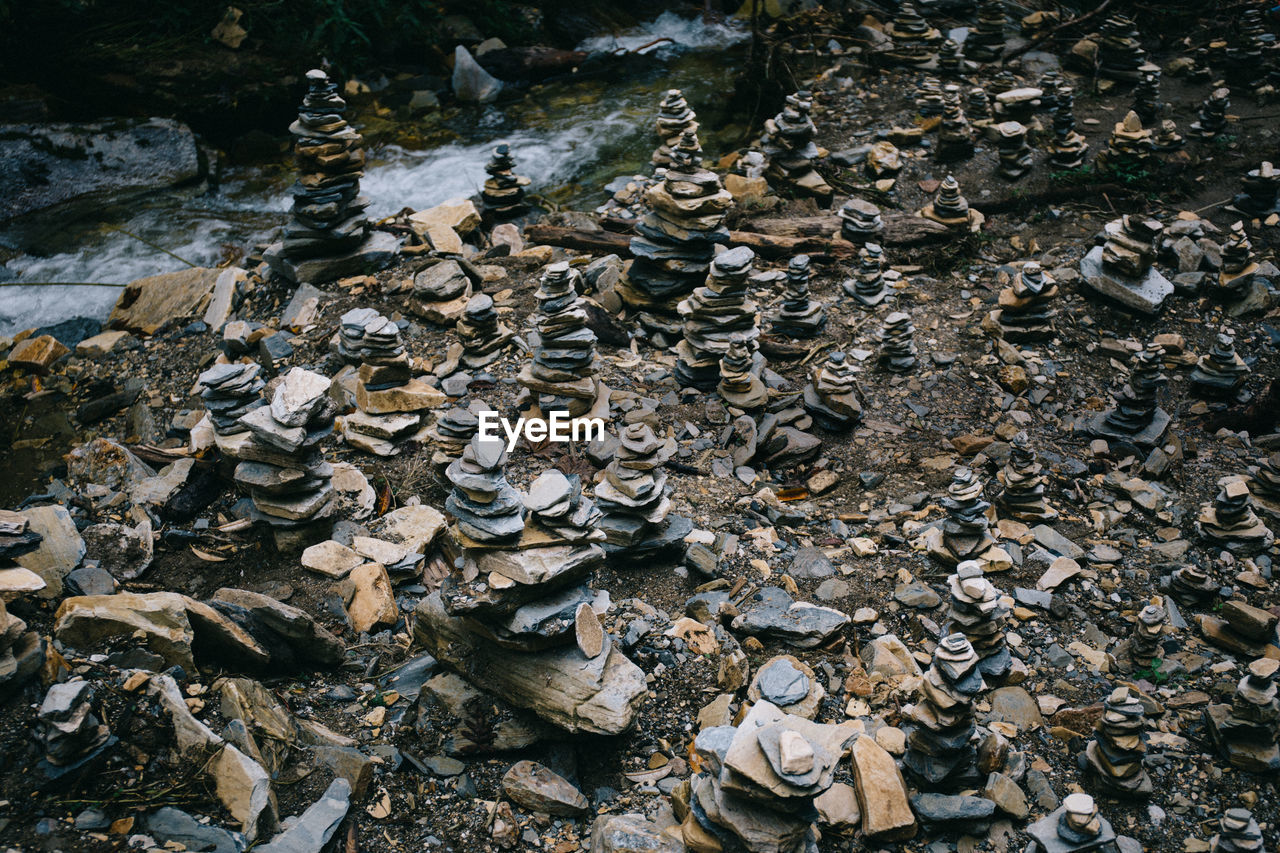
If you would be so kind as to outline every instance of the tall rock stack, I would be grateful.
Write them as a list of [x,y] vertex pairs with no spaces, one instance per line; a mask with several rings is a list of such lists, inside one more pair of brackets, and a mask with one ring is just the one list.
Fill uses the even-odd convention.
[[932,61],[944,37],[921,16],[911,0],[903,0],[895,16],[886,32],[892,41],[892,48],[885,53],[887,59],[904,64],[916,66],[926,64]]
[[1203,539],[1214,547],[1225,549],[1239,556],[1254,556],[1269,548],[1274,542],[1274,534],[1253,511],[1248,483],[1241,479],[1231,479],[1220,488],[1213,501],[1203,505],[1196,523],[1197,529]]
[[1174,287],[1152,264],[1155,257],[1157,240],[1164,229],[1158,221],[1126,213],[1120,221],[1113,221],[1106,226],[1106,240],[1103,246],[1093,248],[1080,262],[1080,271],[1085,281],[1093,290],[1133,310],[1149,315],[1158,313]]
[[823,305],[809,297],[810,261],[809,256],[801,254],[790,259],[786,275],[786,294],[780,310],[771,317],[771,328],[774,333],[788,337],[805,339],[815,337],[826,327],[827,319]]
[[857,306],[865,310],[871,310],[883,303],[891,295],[883,270],[883,251],[877,243],[866,243],[859,251],[859,264],[853,279],[842,282],[841,286],[844,293],[854,299]]
[[413,376],[409,357],[401,340],[399,327],[395,322],[369,309],[355,309],[343,315],[340,348],[347,357],[360,359],[356,388],[356,412],[342,417],[337,427],[348,445],[384,457],[397,455],[407,441],[424,441],[426,436],[422,429],[422,413],[444,402],[444,394]]
[[518,541],[523,533],[525,510],[521,495],[507,480],[505,474],[506,452],[501,441],[496,439],[485,440],[478,433],[469,443],[461,456],[448,466],[447,477],[454,487],[445,504],[446,509],[455,519],[456,536],[464,546],[472,543],[489,546],[509,545]]
[[587,315],[577,291],[582,276],[566,262],[558,262],[547,266],[537,291],[538,311],[535,323],[540,338],[531,361],[522,368],[517,381],[536,395],[543,413],[562,411],[575,418],[590,412],[598,397],[595,350],[596,334],[586,325]]
[[83,680],[55,684],[49,688],[37,713],[36,738],[42,750],[42,756],[34,770],[46,785],[74,774],[86,774],[92,771],[93,767],[118,740],[95,713],[94,684]]
[[1228,302],[1238,301],[1246,295],[1260,266],[1255,259],[1252,244],[1241,220],[1232,224],[1229,238],[1222,248],[1221,257],[1221,268],[1216,285],[1212,290],[1215,297]]
[[938,69],[946,79],[951,79],[958,77],[963,73],[965,59],[959,43],[950,38],[946,38],[939,48],[936,63]]
[[735,247],[716,256],[705,284],[679,303],[678,310],[683,322],[683,337],[676,349],[678,359],[674,372],[675,377],[682,386],[711,390],[719,380],[719,363],[734,342],[754,348],[759,335],[757,304],[748,298],[747,291],[755,254],[747,247]]
[[984,131],[993,124],[993,116],[990,98],[986,90],[980,86],[974,86],[969,89],[966,98],[966,116],[972,127],[981,131]]
[[1074,115],[1074,93],[1072,87],[1065,85],[1058,88],[1055,92],[1056,105],[1053,116],[1053,125],[1054,139],[1049,143],[1050,163],[1056,170],[1074,170],[1082,168],[1087,150],[1089,146],[1083,135],[1078,132]]
[[720,378],[717,390],[722,399],[731,406],[748,411],[763,408],[769,401],[768,390],[759,375],[754,363],[752,350],[743,342],[733,342],[719,364]]
[[756,702],[737,727],[717,726],[700,730],[693,745],[701,769],[690,782],[688,812],[681,829],[685,845],[691,850],[721,849],[721,844],[756,853],[797,853],[816,849],[818,836],[814,800],[832,786],[836,768],[849,742],[858,736],[853,724],[821,724],[785,712],[767,700]]
[[1012,667],[1012,658],[1006,642],[1005,625],[1009,610],[1000,602],[1000,592],[984,576],[982,565],[976,561],[962,561],[948,580],[950,594],[949,631],[963,633],[979,658],[978,668],[985,677],[1003,678]]
[[1249,482],[1250,491],[1259,509],[1274,519],[1280,520],[1280,452],[1273,452],[1262,460]]
[[1224,333],[1216,336],[1215,342],[1210,351],[1199,358],[1189,377],[1192,388],[1198,395],[1210,398],[1233,398],[1237,396],[1250,372],[1248,366],[1234,348],[1234,336]]
[[1027,141],[1028,127],[1017,121],[1006,121],[996,125],[999,162],[998,174],[1007,180],[1016,180],[1024,176],[1031,170],[1033,163],[1033,152]]
[[620,434],[620,443],[614,457],[595,486],[594,496],[605,517],[599,523],[607,538],[605,549],[610,558],[630,563],[672,556],[681,550],[684,537],[692,530],[692,523],[688,518],[670,515],[671,503],[666,494],[667,473],[661,468],[676,453],[675,439],[660,440],[646,423],[628,425]]
[[672,165],[673,148],[685,132],[697,133],[699,127],[695,113],[688,104],[681,90],[669,88],[660,104],[655,124],[655,131],[660,143],[651,156],[651,163],[656,167],[668,167]]
[[814,169],[813,162],[821,155],[813,140],[816,130],[811,115],[813,101],[811,93],[802,90],[786,97],[786,105],[780,113],[765,123],[765,134],[761,141],[761,146],[769,161],[767,177],[791,186],[794,190],[816,198],[824,205],[829,203],[834,191]]
[[1015,275],[1011,286],[1001,290],[998,297],[998,308],[991,312],[988,326],[1002,338],[1013,343],[1024,343],[1044,341],[1052,338],[1054,333],[1053,322],[1057,313],[1054,303],[1058,295],[1058,288],[1054,279],[1045,273],[1038,262],[1028,260]]
[[342,118],[347,106],[324,70],[312,70],[306,74],[309,88],[295,122],[289,127],[295,138],[294,152],[300,175],[292,190],[293,202],[291,222],[285,228],[283,242],[270,247],[264,255],[273,271],[293,282],[318,283],[379,269],[393,258],[396,241],[388,234],[371,231],[365,213],[370,201],[359,194],[365,159],[361,136]]
[[630,306],[663,315],[675,315],[677,302],[705,280],[718,244],[728,243],[731,235],[723,225],[724,216],[733,205],[732,195],[724,189],[718,175],[702,167],[701,149],[695,132],[684,131],[673,150],[671,165],[660,182],[648,188],[644,195],[646,211],[636,226],[638,234],[631,241],[630,248],[634,258],[625,278],[618,286],[619,296]]
[[1065,798],[1059,808],[1027,827],[1027,832],[1033,839],[1037,853],[1085,853],[1114,850],[1117,837],[1110,823],[1100,815],[1093,797],[1083,793],[1072,793]]
[[442,482],[447,482],[447,467],[461,456],[479,429],[478,415],[470,409],[457,406],[445,411],[437,417],[435,423],[426,428],[426,436],[431,440],[433,447],[431,462],[432,469]]
[[1276,202],[1280,193],[1280,172],[1269,161],[1263,161],[1259,167],[1248,172],[1242,180],[1242,192],[1234,197],[1230,207],[1250,217],[1264,219],[1272,213],[1280,213],[1280,205]]
[[1152,141],[1152,147],[1154,151],[1165,153],[1175,152],[1185,147],[1186,142],[1183,136],[1178,133],[1176,123],[1170,119],[1162,119],[1159,130]]
[[485,169],[489,176],[483,184],[481,196],[485,211],[493,220],[504,221],[514,219],[528,212],[529,206],[525,199],[525,189],[530,183],[529,178],[515,174],[515,162],[511,155],[509,146],[504,143],[495,147]]
[[1197,120],[1190,125],[1190,132],[1194,135],[1206,140],[1210,140],[1215,138],[1226,129],[1227,123],[1226,115],[1230,105],[1230,90],[1224,86],[1214,90],[1200,107]]
[[942,525],[929,531],[925,542],[931,557],[944,565],[953,566],[965,560],[977,560],[996,543],[990,531],[991,523],[987,515],[990,505],[982,497],[983,483],[972,470],[960,466],[954,472],[947,494],[941,501],[948,515]]
[[902,761],[907,774],[925,791],[950,790],[975,786],[981,781],[977,765],[976,730],[973,702],[985,688],[978,655],[963,634],[953,633],[943,638],[934,651],[932,664],[921,680],[917,704],[903,707],[903,713],[914,725],[907,738],[907,749]]
[[917,353],[914,341],[914,326],[909,315],[904,312],[893,312],[886,317],[883,325],[878,334],[880,345],[879,361],[888,370],[895,373],[911,373],[917,364]]
[[268,404],[261,396],[266,383],[261,377],[261,367],[255,363],[233,363],[216,365],[201,373],[197,380],[197,387],[201,388],[202,402],[214,432],[216,446],[225,454],[234,456],[237,435],[243,437],[249,428],[240,422],[241,417]]
[[1143,765],[1146,748],[1144,741],[1145,712],[1141,701],[1123,686],[1115,689],[1104,702],[1104,710],[1085,752],[1085,764],[1093,781],[1103,793],[1120,798],[1144,798],[1151,795],[1153,788],[1152,782]]
[[1138,40],[1138,31],[1134,21],[1122,15],[1116,14],[1107,18],[1101,28],[1101,36],[1099,40],[1099,68],[1102,75],[1111,79],[1135,82],[1140,79],[1141,73],[1139,69],[1146,63],[1146,55]]
[[960,86],[948,85],[943,92],[943,113],[938,132],[937,149],[936,155],[939,160],[948,161],[966,158],[973,154],[974,135],[962,108],[960,98]]
[[1005,10],[1003,0],[981,0],[978,6],[977,21],[964,42],[965,58],[978,62],[992,62],[1000,59],[1006,46],[1005,21]]
[[456,323],[456,332],[463,347],[461,362],[469,368],[478,368],[487,366],[500,358],[513,339],[515,333],[500,320],[494,301],[489,294],[479,293],[469,299],[462,315]]
[[1019,431],[1011,442],[1009,460],[997,476],[1002,488],[995,500],[1004,515],[1023,521],[1047,521],[1057,517],[1057,511],[1047,505],[1045,498],[1046,477],[1043,473],[1043,465],[1038,462],[1025,431]]
[[1242,808],[1233,808],[1226,811],[1219,820],[1219,832],[1211,839],[1210,853],[1263,853],[1264,845],[1262,830],[1250,811]]
[[1155,604],[1148,604],[1143,607],[1136,617],[1133,631],[1127,641],[1121,644],[1122,648],[1117,650],[1116,656],[1129,671],[1150,669],[1155,666],[1154,660],[1163,657],[1161,640],[1168,615],[1165,607]]
[[1161,370],[1162,366],[1159,353],[1149,347],[1133,355],[1128,380],[1113,394],[1115,402],[1113,407],[1089,419],[1085,425],[1085,431],[1099,437],[1128,441],[1140,446],[1151,447],[1158,445],[1170,422],[1170,416],[1158,406],[1157,396],[1159,389],[1168,382]]
[[814,368],[810,383],[805,386],[803,393],[803,405],[821,429],[835,432],[847,431],[861,422],[863,413],[855,366],[845,353],[834,350],[823,363]]
[[970,209],[967,201],[961,193],[957,180],[949,173],[939,186],[938,192],[933,201],[924,207],[918,215],[952,228],[973,228],[978,213]]
[[1161,71],[1160,67],[1149,62],[1144,64],[1138,69],[1141,76],[1134,90],[1134,101],[1132,109],[1146,124],[1156,121],[1166,106],[1160,99],[1160,93]]
[[943,115],[945,107],[942,85],[941,81],[932,76],[926,76],[917,88],[915,99],[916,110],[919,115],[925,118]]
[[1218,750],[1236,767],[1252,773],[1274,773],[1280,770],[1280,746],[1276,743],[1280,732],[1280,704],[1275,677],[1280,662],[1270,658],[1259,658],[1250,664],[1247,673],[1238,683],[1230,705],[1210,705],[1205,710],[1205,720]]
[[241,461],[235,469],[234,481],[250,495],[251,504],[239,509],[244,516],[268,525],[275,531],[277,547],[291,547],[305,542],[315,527],[335,513],[337,504],[331,482],[333,469],[324,459],[319,445],[333,430],[336,406],[329,395],[330,380],[323,375],[295,367],[289,371],[275,389],[269,406],[258,407],[239,419],[248,431],[225,451]]
[[849,198],[836,213],[841,223],[840,238],[857,245],[869,243],[879,243],[885,230],[879,206],[859,198]]

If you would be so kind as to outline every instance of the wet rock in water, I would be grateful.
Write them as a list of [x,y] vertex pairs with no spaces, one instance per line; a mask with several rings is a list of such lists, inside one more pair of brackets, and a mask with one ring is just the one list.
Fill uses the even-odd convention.
[[1250,663],[1247,674],[1238,681],[1231,705],[1217,704],[1207,706],[1204,712],[1205,721],[1220,753],[1234,766],[1252,773],[1273,773],[1280,769],[1280,747],[1277,743],[1280,731],[1280,703],[1277,699],[1277,684],[1275,676],[1280,663],[1273,658],[1260,658]]
[[903,840],[915,837],[918,823],[908,800],[906,785],[901,774],[891,755],[878,745],[872,736],[859,735],[850,747],[856,794],[861,814],[863,832],[871,839],[879,841]]
[[84,680],[57,684],[49,688],[37,713],[37,739],[42,751],[42,758],[34,769],[45,785],[50,784],[69,776],[91,772],[92,768],[118,740],[95,714],[95,697],[93,684]]
[[577,293],[584,288],[581,275],[566,262],[558,262],[546,267],[535,295],[538,305],[535,321],[539,339],[531,362],[522,367],[517,381],[530,391],[544,415],[562,412],[573,418],[584,416],[596,407],[599,400],[599,389],[595,376],[597,365],[595,346],[597,337],[587,325],[585,303]]
[[982,498],[983,483],[972,470],[963,467],[955,469],[947,494],[941,501],[948,514],[941,528],[934,528],[927,534],[926,543],[930,557],[945,565],[956,565],[963,560],[983,560],[986,552],[996,544],[990,530],[990,523],[986,514],[991,505]]
[[853,298],[859,307],[870,311],[890,297],[892,293],[887,284],[883,269],[884,261],[882,248],[874,242],[866,242],[859,251],[859,265],[852,279],[847,279],[840,284],[845,294]]
[[1004,515],[1024,521],[1046,521],[1055,519],[1059,513],[1045,502],[1045,490],[1047,478],[1043,473],[1043,465],[1037,461],[1036,453],[1029,445],[1029,440],[1024,430],[1015,435],[1010,445],[1009,460],[997,476],[1001,489],[994,500]]
[[1258,823],[1249,810],[1242,808],[1232,808],[1225,811],[1219,820],[1217,833],[1211,840],[1210,853],[1262,853],[1264,842],[1262,832]]
[[671,167],[673,148],[677,145],[680,138],[685,132],[697,132],[699,127],[695,113],[688,104],[681,90],[677,89],[668,89],[660,104],[658,114],[655,120],[655,133],[660,143],[652,154],[651,162],[654,167]]
[[611,559],[626,562],[639,562],[674,555],[683,549],[683,540],[692,528],[692,522],[683,516],[670,516],[671,503],[667,495],[667,474],[663,467],[676,453],[675,439],[659,439],[646,423],[630,424],[622,431],[617,451],[595,486],[594,496],[605,517],[599,522],[607,537],[605,548]]
[[958,183],[949,173],[940,185],[935,199],[918,212],[920,216],[951,228],[976,230],[983,221],[981,213],[970,209],[968,202],[961,193]]
[[351,789],[350,782],[344,778],[336,778],[329,785],[322,796],[304,811],[289,828],[278,834],[266,843],[253,848],[264,853],[320,853],[329,843],[345,818],[350,807]]
[[365,161],[362,137],[342,118],[347,106],[327,74],[321,70],[311,70],[306,74],[309,88],[290,131],[295,137],[294,151],[300,175],[293,189],[292,215],[281,242],[268,248],[263,256],[274,272],[292,282],[316,284],[351,275],[370,273],[388,265],[395,255],[397,240],[386,232],[372,232],[365,212],[370,200],[359,194]]
[[466,367],[474,369],[486,366],[501,358],[514,337],[514,332],[501,321],[491,296],[483,292],[473,296],[467,301],[462,316],[457,320],[456,331],[463,348],[461,360]]
[[1143,704],[1124,686],[1115,689],[1105,701],[1103,713],[1097,723],[1093,738],[1088,744],[1085,755],[1090,778],[1103,792],[1115,797],[1149,797],[1153,789],[1152,782],[1143,765],[1146,748],[1144,737],[1145,714]]
[[1089,145],[1084,136],[1077,131],[1073,109],[1074,105],[1074,92],[1071,86],[1062,83],[1054,91],[1056,106],[1054,112],[1053,127],[1054,139],[1049,143],[1050,161],[1055,170],[1076,170],[1082,168]]
[[1230,106],[1230,90],[1225,87],[1214,88],[1209,96],[1201,104],[1197,120],[1190,125],[1190,132],[1194,135],[1206,140],[1214,139],[1227,128],[1227,111]]
[[811,382],[805,386],[803,393],[803,406],[820,428],[835,432],[847,431],[861,422],[863,413],[860,389],[856,381],[857,373],[854,364],[843,352],[833,351],[827,358],[825,362],[815,367],[811,376]]
[[880,345],[879,361],[890,371],[896,373],[910,373],[915,369],[917,362],[914,335],[915,329],[910,316],[904,312],[898,311],[890,314],[885,318],[883,327],[877,332]]
[[759,334],[757,304],[748,297],[749,278],[755,254],[748,247],[735,247],[717,256],[710,266],[710,272],[704,284],[679,303],[678,309],[683,325],[683,338],[676,347],[678,359],[674,373],[677,380],[683,386],[709,390],[715,386],[719,378],[719,363],[734,342],[745,345],[754,351]]
[[357,412],[338,419],[337,428],[347,444],[375,455],[386,457],[397,455],[408,442],[425,442],[426,434],[421,426],[422,412],[444,402],[443,394],[422,380],[413,377],[410,360],[402,342],[399,327],[395,322],[369,309],[353,309],[342,316],[340,351],[349,360],[360,360],[355,392]]
[[880,54],[888,61],[913,66],[925,65],[934,59],[944,39],[943,35],[926,20],[916,9],[914,3],[905,0],[898,8],[897,14],[885,31],[892,41],[889,49]]
[[639,814],[628,814],[618,815],[602,814],[596,818],[591,828],[591,842],[590,853],[685,853],[683,844],[665,833],[657,823]]
[[[682,133],[671,153],[672,161],[660,180],[644,192],[645,211],[636,226],[637,235],[631,239],[630,250],[634,259],[625,277],[616,287],[617,294],[627,305],[647,313],[641,317],[642,324],[650,313],[658,316],[648,324],[655,330],[662,332],[675,314],[677,302],[706,279],[717,245],[729,242],[729,230],[723,226],[724,217],[734,204],[732,195],[724,189],[718,176],[702,166],[702,151],[695,131],[687,130]],[[666,346],[675,343],[665,338]]]
[[1032,169],[1033,152],[1027,141],[1028,128],[1018,121],[1007,121],[996,125],[999,162],[998,174],[1007,180],[1016,180],[1024,176]]
[[1231,397],[1236,396],[1250,374],[1250,369],[1235,349],[1233,335],[1219,333],[1211,350],[1200,358],[1191,373],[1190,380],[1192,387],[1199,395],[1210,398]]
[[1242,179],[1242,192],[1234,197],[1230,207],[1250,217],[1264,219],[1271,214],[1280,212],[1280,207],[1277,203],[1277,197],[1280,193],[1280,172],[1269,161],[1263,161],[1258,168],[1248,171]]
[[978,782],[976,739],[973,702],[985,687],[979,665],[980,659],[964,635],[956,633],[945,637],[935,651],[932,665],[921,681],[919,702],[906,713],[918,725],[908,736],[906,753],[902,762],[909,773],[925,790],[947,790],[972,786]]
[[809,297],[810,262],[808,255],[798,255],[790,259],[786,276],[786,295],[779,310],[770,317],[772,333],[788,337],[805,339],[817,336],[826,327],[827,319],[823,304]]
[[813,140],[816,130],[810,114],[813,106],[812,93],[802,90],[788,96],[783,110],[765,123],[765,132],[760,143],[769,163],[766,175],[778,184],[785,184],[802,194],[814,197],[824,206],[829,204],[834,191],[813,168],[813,161],[821,155]]
[[1104,438],[1128,441],[1141,447],[1158,446],[1170,423],[1170,416],[1158,406],[1157,393],[1168,380],[1163,373],[1159,354],[1151,348],[1145,348],[1133,355],[1128,379],[1114,395],[1114,407],[1087,419],[1084,429],[1087,433]]
[[1233,479],[1222,486],[1212,502],[1204,504],[1196,521],[1196,526],[1200,536],[1215,547],[1224,548],[1243,557],[1255,555],[1270,547],[1275,540],[1274,534],[1256,514],[1251,505],[1251,497],[1248,485],[1243,479]]
[[854,197],[845,202],[837,212],[840,223],[839,237],[856,245],[863,245],[867,243],[879,243],[884,232],[884,225],[879,207],[863,199]]
[[558,816],[575,816],[589,809],[589,803],[579,790],[565,779],[545,766],[527,760],[518,762],[510,767],[502,779],[502,791],[520,806],[533,812]]
[[530,184],[529,178],[514,173],[515,162],[511,155],[510,148],[506,143],[494,147],[490,160],[484,169],[489,176],[484,183],[481,192],[482,201],[487,214],[498,221],[503,221],[516,218],[529,211],[529,206],[525,198],[525,187]]
[[979,657],[979,668],[983,675],[999,679],[1009,672],[1012,660],[1005,638],[1005,624],[1009,610],[1001,604],[999,591],[983,575],[981,565],[975,561],[965,561],[958,565],[955,573],[947,578],[950,592],[949,627],[965,635]]
[[824,643],[849,623],[849,616],[841,611],[804,602],[797,602],[784,590],[774,587],[767,587],[755,593],[740,605],[740,611],[731,624],[732,630],[753,636],[779,640],[797,648],[814,648]]
[[988,328],[1005,340],[1015,343],[1043,341],[1052,338],[1054,334],[1053,323],[1057,314],[1055,302],[1059,294],[1056,282],[1034,261],[1027,261],[1015,275],[1012,285],[999,291],[998,308],[990,313]]
[[1087,794],[1075,793],[1068,796],[1059,808],[1027,827],[1026,831],[1032,838],[1039,853],[1082,853],[1113,845],[1116,841],[1116,836],[1109,822],[1100,816],[1094,798]]

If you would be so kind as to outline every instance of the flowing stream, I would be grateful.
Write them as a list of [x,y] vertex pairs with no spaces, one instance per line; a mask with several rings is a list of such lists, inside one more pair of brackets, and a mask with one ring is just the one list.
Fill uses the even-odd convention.
[[[486,177],[483,168],[495,143],[510,143],[521,173],[532,179],[531,192],[588,209],[606,200],[601,187],[615,175],[649,172],[648,158],[654,144],[652,122],[663,90],[681,87],[696,111],[720,102],[732,83],[734,49],[749,36],[741,27],[686,19],[669,12],[632,32],[588,39],[579,49],[591,51],[633,51],[658,39],[666,40],[644,51],[653,58],[640,72],[610,73],[537,87],[514,101],[452,110],[443,120],[457,141],[427,150],[410,150],[393,144],[371,149],[362,189],[371,200],[371,217],[386,217],[406,207],[422,209],[454,197],[475,195]],[[0,246],[19,252],[0,268],[0,281],[125,284],[138,278],[194,265],[213,266],[275,236],[288,216],[290,173],[277,167],[234,170],[215,191],[174,190],[101,209],[92,221],[63,222],[55,234],[44,233],[34,239],[13,229],[0,230]],[[114,286],[34,285],[0,287],[0,335],[81,316],[104,320],[120,293]],[[710,131],[703,123],[704,146]]]

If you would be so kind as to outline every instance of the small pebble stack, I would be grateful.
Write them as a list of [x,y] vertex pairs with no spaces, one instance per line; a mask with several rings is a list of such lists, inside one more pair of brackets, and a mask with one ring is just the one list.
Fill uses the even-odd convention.
[[1260,658],[1251,662],[1246,673],[1238,682],[1230,705],[1210,705],[1205,710],[1205,719],[1219,751],[1236,767],[1252,773],[1274,773],[1280,770],[1280,746],[1276,743],[1280,734],[1280,701],[1277,697],[1277,684],[1275,677],[1280,662],[1270,658]]
[[1005,12],[1003,0],[980,0],[977,12],[977,21],[970,31],[964,43],[965,58],[980,63],[997,61],[1001,58],[1006,46],[1005,23]]
[[753,348],[759,336],[757,304],[748,298],[748,284],[754,258],[753,252],[748,247],[736,247],[719,254],[712,264],[705,284],[679,303],[678,309],[683,322],[683,338],[676,348],[678,359],[674,373],[681,386],[710,390],[719,382],[719,363],[732,343],[742,343]]
[[820,428],[834,432],[846,431],[861,422],[863,410],[856,378],[857,374],[855,366],[844,352],[834,351],[828,355],[825,361],[813,370],[811,382],[805,386],[803,394],[803,405]]
[[517,381],[535,395],[542,413],[565,412],[575,418],[586,414],[597,401],[595,334],[586,324],[588,317],[578,290],[583,287],[581,274],[562,261],[548,265],[541,278],[540,287],[535,294],[538,304],[535,324],[540,338],[531,362],[521,368]]
[[1259,265],[1254,256],[1253,247],[1241,220],[1231,225],[1231,231],[1227,241],[1223,244],[1221,254],[1221,268],[1214,293],[1216,297],[1229,302],[1237,301],[1245,296],[1252,284]]
[[674,456],[677,447],[674,438],[659,439],[646,423],[629,424],[621,433],[619,447],[594,489],[594,496],[605,517],[598,523],[607,536],[606,552],[613,559],[638,562],[655,559],[681,548],[684,536],[693,528],[689,519],[679,516],[670,516],[671,502],[666,493],[667,474],[661,467]]
[[1145,714],[1142,703],[1125,686],[1115,688],[1104,702],[1104,710],[1085,752],[1086,766],[1095,785],[1109,796],[1136,798],[1144,798],[1151,795],[1153,788],[1152,782],[1143,765],[1146,748],[1144,741]]
[[722,399],[731,406],[744,410],[754,410],[764,407],[769,401],[768,391],[755,366],[751,349],[745,343],[733,342],[719,364],[720,378],[717,390]]
[[829,202],[834,191],[814,169],[813,163],[821,154],[813,140],[816,128],[810,115],[814,102],[810,92],[802,90],[786,97],[786,105],[780,113],[765,123],[765,134],[759,143],[769,162],[767,177],[816,198],[822,203]]
[[481,196],[486,213],[494,220],[505,221],[519,217],[530,210],[525,198],[525,188],[530,182],[529,178],[514,174],[515,164],[507,144],[499,144],[493,151],[485,170],[489,176],[483,184]]
[[1043,472],[1043,465],[1039,463],[1025,431],[1019,431],[1010,443],[1009,459],[997,476],[1002,487],[995,500],[1003,515],[1023,521],[1048,521],[1057,517],[1057,511],[1047,505],[1045,498],[1046,477]]
[[1226,129],[1227,123],[1226,113],[1230,106],[1230,90],[1224,86],[1214,90],[1206,100],[1201,104],[1197,120],[1190,125],[1190,132],[1194,135],[1207,140],[1214,139]]
[[1009,610],[1001,603],[999,590],[984,576],[982,565],[976,561],[968,560],[957,565],[956,572],[947,578],[950,593],[949,630],[963,634],[968,640],[979,658],[978,669],[985,676],[997,679],[1004,677],[1012,667],[1012,657],[1006,642],[1005,625]]
[[443,395],[423,381],[413,378],[409,357],[402,342],[398,324],[370,309],[354,309],[341,317],[340,353],[347,359],[360,361],[356,389],[357,412],[340,418],[338,428],[347,444],[385,458],[398,454],[407,441],[424,441],[426,436],[421,429],[422,413],[443,401]]
[[910,373],[916,368],[917,356],[914,340],[914,326],[909,315],[903,312],[893,312],[886,317],[883,326],[877,335],[880,343],[879,361],[888,370],[895,373]]
[[1055,280],[1045,273],[1038,262],[1028,261],[1016,272],[1011,286],[1000,291],[998,299],[998,308],[989,315],[991,327],[999,332],[999,337],[1014,343],[1040,342],[1051,339],[1054,334],[1053,322],[1058,312],[1054,305],[1059,292]]
[[1111,79],[1135,82],[1139,80],[1141,75],[1140,69],[1146,62],[1146,55],[1139,41],[1137,27],[1133,19],[1117,14],[1109,17],[1102,24],[1099,45],[1099,64],[1102,75]]
[[936,198],[919,212],[921,216],[952,228],[969,227],[971,214],[967,200],[962,196],[957,180],[949,173],[940,185]]
[[998,174],[1008,180],[1016,180],[1026,175],[1031,169],[1033,161],[1033,152],[1027,141],[1027,127],[1017,121],[1007,121],[996,125],[999,165]]
[[688,104],[681,90],[669,88],[660,104],[658,115],[655,121],[655,133],[660,141],[651,158],[651,163],[656,167],[669,167],[672,163],[672,151],[682,134],[688,131],[696,134],[699,128],[695,113]]
[[880,208],[870,202],[857,198],[849,198],[836,213],[841,223],[840,237],[856,245],[879,241],[884,231]]
[[462,316],[457,320],[456,331],[463,348],[461,362],[471,369],[487,366],[500,358],[514,337],[514,333],[500,320],[492,297],[485,293],[479,293],[469,298]]
[[1110,823],[1100,815],[1093,797],[1083,793],[1073,793],[1066,797],[1059,808],[1032,824],[1026,829],[1039,853],[1084,853],[1088,851],[1114,850],[1117,837]]
[[1201,396],[1212,398],[1230,398],[1237,395],[1250,373],[1250,369],[1234,348],[1234,336],[1224,333],[1216,336],[1214,345],[1209,352],[1200,357],[1190,375],[1191,388]]
[[1249,810],[1241,808],[1233,808],[1226,811],[1219,820],[1219,831],[1211,840],[1210,853],[1262,853],[1264,842],[1260,826]]
[[807,339],[815,337],[826,327],[827,319],[822,303],[811,299],[809,294],[810,260],[808,255],[797,255],[790,260],[786,275],[786,294],[780,310],[771,317],[771,328],[773,333],[793,338]]
[[1074,93],[1072,87],[1064,85],[1057,88],[1055,92],[1056,106],[1053,115],[1053,125],[1054,139],[1049,143],[1050,163],[1055,170],[1073,170],[1082,168],[1089,145],[1083,135],[1078,132],[1074,115]]
[[37,712],[36,737],[42,751],[42,757],[35,769],[47,784],[76,772],[89,772],[91,765],[118,741],[94,712],[94,683],[82,680],[55,684],[50,687]]
[[867,243],[859,250],[859,264],[853,279],[845,280],[841,285],[843,292],[854,299],[856,304],[864,310],[870,310],[883,303],[891,293],[886,281],[883,269],[883,251],[877,243]]
[[1252,509],[1249,486],[1243,479],[1230,479],[1219,490],[1212,502],[1203,505],[1196,522],[1197,529],[1203,539],[1214,547],[1223,548],[1239,556],[1253,556],[1269,548],[1274,543],[1274,535]]
[[928,546],[930,556],[945,565],[954,566],[963,561],[979,559],[995,542],[987,515],[990,505],[983,497],[983,483],[969,468],[957,467],[954,472],[947,494],[941,501],[948,514],[940,529],[934,528]]

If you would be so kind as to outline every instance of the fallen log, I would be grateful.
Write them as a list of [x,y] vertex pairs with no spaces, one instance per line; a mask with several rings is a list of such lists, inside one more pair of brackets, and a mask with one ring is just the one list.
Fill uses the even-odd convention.
[[[884,246],[903,247],[945,242],[960,236],[960,232],[928,219],[914,215],[897,213],[885,213],[882,218],[885,226],[881,241]],[[751,231],[774,236],[798,238],[805,237],[830,237],[840,231],[840,219],[834,215],[754,219],[747,223]]]

